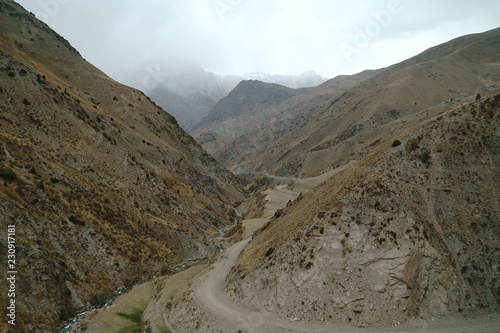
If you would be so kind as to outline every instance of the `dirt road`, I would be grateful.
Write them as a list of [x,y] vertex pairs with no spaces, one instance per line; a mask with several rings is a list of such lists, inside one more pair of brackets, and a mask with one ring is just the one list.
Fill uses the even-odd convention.
[[[422,333],[435,333],[439,332],[450,333],[480,333],[487,333],[500,332],[500,318],[490,317],[473,320],[458,319],[422,320],[414,320],[401,327],[389,329],[370,329],[341,326],[330,323],[319,324],[313,323],[305,323],[289,318],[281,318],[277,317],[263,308],[258,311],[254,311],[241,304],[234,303],[225,292],[225,278],[235,263],[240,253],[249,242],[250,237],[235,244],[226,250],[225,255],[213,265],[213,269],[202,276],[201,282],[194,285],[195,301],[205,309],[210,317],[216,317],[221,327],[229,327],[236,332],[269,333],[288,333],[297,332],[306,333],[329,332],[372,333],[379,332]],[[267,222],[277,209],[284,207],[288,201],[296,198],[298,194],[307,192],[333,174],[342,170],[346,166],[330,171],[329,174],[297,181],[290,188],[285,185],[280,185],[272,189],[265,191],[267,201],[264,218],[244,221],[247,231],[252,231]],[[244,235],[250,236],[251,232]]]
[[414,320],[401,327],[389,329],[371,329],[340,326],[335,324],[322,324],[304,323],[287,318],[279,318],[263,309],[257,312],[235,303],[225,294],[225,278],[236,261],[240,253],[248,243],[249,239],[237,243],[227,250],[225,256],[213,266],[212,270],[204,277],[203,283],[199,284],[195,291],[196,299],[203,307],[209,311],[211,316],[217,316],[219,321],[226,327],[234,328],[234,332],[265,333],[293,333],[297,332],[306,333],[330,332],[363,333],[397,332],[404,333],[467,333],[489,333],[500,332],[500,318],[490,317],[472,320],[452,318],[428,321],[422,320]]

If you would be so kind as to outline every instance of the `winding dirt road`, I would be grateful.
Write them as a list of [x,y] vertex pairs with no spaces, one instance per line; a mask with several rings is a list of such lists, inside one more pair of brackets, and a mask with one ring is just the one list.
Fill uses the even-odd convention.
[[[225,291],[226,277],[236,262],[239,255],[252,238],[248,238],[235,244],[226,250],[225,255],[217,262],[213,266],[212,270],[203,275],[201,283],[194,284],[195,301],[200,304],[211,317],[215,317],[222,327],[229,327],[236,332],[261,333],[326,333],[330,332],[363,333],[389,332],[410,333],[435,333],[439,332],[450,333],[489,333],[500,332],[500,318],[485,318],[474,320],[457,319],[453,318],[433,321],[417,320],[411,321],[404,326],[392,329],[381,330],[340,326],[332,323],[318,324],[305,323],[287,318],[281,318],[263,308],[258,313],[232,301]],[[284,207],[289,200],[294,200],[301,193],[307,192],[327,178],[345,168],[345,166],[330,172],[326,175],[295,181],[291,191],[286,185],[279,185],[272,189],[265,191],[267,200],[264,218],[255,220],[251,228],[253,230],[258,224],[262,225],[267,222],[277,209]],[[252,223],[253,220],[248,220],[243,223]]]
[[224,326],[234,328],[234,332],[263,333],[327,333],[331,332],[342,333],[377,333],[384,332],[417,333],[490,333],[500,332],[500,318],[485,318],[470,320],[450,318],[433,321],[415,320],[402,327],[382,330],[340,326],[335,324],[317,324],[305,323],[285,318],[279,318],[263,309],[258,313],[233,302],[227,295],[225,291],[225,278],[235,263],[240,253],[250,241],[250,238],[235,244],[227,249],[224,257],[213,265],[213,269],[204,277],[204,281],[200,283],[195,291],[196,299],[212,316],[216,316],[219,322],[224,322]]

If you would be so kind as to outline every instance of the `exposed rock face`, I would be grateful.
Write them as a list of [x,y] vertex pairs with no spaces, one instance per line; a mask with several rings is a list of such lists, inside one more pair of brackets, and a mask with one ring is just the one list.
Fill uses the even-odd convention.
[[159,272],[162,266],[211,255],[216,251],[209,238],[218,234],[218,229],[230,223],[234,201],[243,199],[237,181],[180,128],[174,118],[153,103],[142,93],[117,83],[83,60],[75,49],[60,36],[12,1],[2,0],[0,4],[0,166],[13,172],[18,177],[13,180],[0,179],[0,218],[3,236],[9,224],[16,224],[17,267],[17,325],[13,329],[32,332],[53,332],[60,321],[82,306],[87,306],[94,295],[100,292],[110,295],[112,291],[152,272]]
[[[230,274],[228,289],[236,300],[255,305],[255,311],[264,308],[286,317],[315,322],[336,322],[362,326],[386,326],[401,323],[411,318],[467,314],[500,310],[500,283],[498,279],[500,260],[498,237],[500,233],[500,210],[498,190],[500,186],[500,96],[498,89],[479,101],[466,103],[444,111],[382,144],[358,162],[325,183],[291,207],[257,236],[243,252],[238,265]],[[265,255],[269,248],[275,249],[271,255]]]

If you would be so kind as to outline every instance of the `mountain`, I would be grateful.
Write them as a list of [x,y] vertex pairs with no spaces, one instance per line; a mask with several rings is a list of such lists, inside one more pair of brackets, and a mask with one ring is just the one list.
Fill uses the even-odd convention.
[[198,64],[187,60],[171,59],[167,55],[163,58],[156,57],[142,63],[130,69],[121,71],[118,78],[122,82],[145,92],[155,102],[174,116],[182,128],[189,132],[193,130],[199,123],[220,100],[228,95],[242,80],[259,80],[265,82],[278,84],[293,88],[299,88],[315,86],[324,82],[323,78],[313,71],[305,72],[299,75],[274,75],[263,73],[253,73],[242,75],[219,75],[206,71]]
[[228,96],[219,101],[206,117],[190,132],[211,154],[215,154],[222,148],[244,133],[248,133],[263,127],[269,119],[280,113],[284,112],[285,108],[281,105],[282,101],[288,100],[299,92],[297,90],[274,84],[252,80],[250,81],[242,81],[238,85]]
[[129,85],[144,91],[155,102],[174,116],[179,123],[181,127],[187,131],[191,130],[215,105],[218,101],[227,95],[226,91],[220,87],[214,74],[204,71],[200,65],[186,61],[181,63],[178,59],[170,59],[168,57],[151,59],[136,67],[125,71],[121,75],[121,81],[125,82]]
[[313,70],[309,70],[298,75],[283,75],[255,72],[242,75],[216,75],[216,79],[220,87],[229,92],[233,90],[241,81],[248,80],[256,80],[268,83],[273,83],[296,89],[316,86],[322,84],[325,80]]
[[[285,101],[281,101],[275,108],[282,111],[267,120],[267,124],[252,131],[243,132],[230,142],[211,144],[200,138],[200,132],[205,137],[217,137],[217,131],[226,126],[223,122],[218,126],[204,122],[204,126],[198,126],[193,135],[220,162],[235,172],[241,174],[266,173],[291,176],[302,175],[312,175],[327,168],[364,155],[372,143],[387,134],[379,131],[380,126],[409,115],[416,114],[440,103],[445,103],[463,96],[497,86],[499,81],[497,56],[499,52],[499,28],[488,32],[462,37],[430,49],[412,58],[384,69],[364,72],[351,76],[341,76],[328,81],[319,86],[307,89]],[[228,109],[225,113],[238,112],[234,109]],[[254,99],[249,93],[247,99]]]
[[[271,184],[274,188],[256,194],[247,206],[252,215],[257,211],[266,213],[274,195],[287,202],[270,217],[242,221],[241,234],[257,229],[251,236],[234,245],[181,296],[167,305],[169,310],[162,318],[178,330],[191,332],[244,331],[269,332],[304,332],[380,330],[421,332],[442,318],[441,326],[428,331],[495,331],[500,310],[500,248],[498,238],[500,231],[500,73],[500,28],[484,33],[464,36],[430,49],[410,59],[383,69],[334,78],[317,87],[290,92],[290,97],[262,102],[254,93],[279,91],[279,87],[266,87],[263,83],[241,84],[214,108],[196,130],[213,141],[200,141],[229,167],[254,179],[253,184]],[[245,132],[228,143],[217,137],[241,119],[249,122],[248,113],[257,118],[272,108],[279,110],[264,121],[256,120],[260,127]],[[475,329],[461,328],[462,318],[476,318]],[[493,330],[482,326],[485,318],[494,318]],[[164,310],[165,306],[150,303],[149,311]],[[254,114],[244,110],[253,104],[260,106]]]
[[364,327],[394,327],[414,319],[429,320],[433,318],[463,316],[497,316],[500,309],[500,284],[498,278],[500,259],[498,236],[500,229],[500,199],[498,194],[500,169],[500,88],[495,88],[478,95],[474,94],[454,102],[430,108],[415,115],[410,115],[380,127],[379,131],[393,132],[376,144],[362,157],[303,197],[290,204],[256,234],[244,250],[226,281],[226,289],[234,302],[246,307],[248,313],[272,313],[273,317],[290,318],[301,323],[321,324],[332,323]]
[[[181,129],[174,118],[152,102],[141,92],[118,83],[84,60],[67,41],[13,1],[0,0],[0,178],[0,218],[4,240],[10,224],[15,226],[15,263],[11,270],[17,270],[15,297],[1,297],[2,308],[11,300],[16,300],[16,326],[6,325],[7,316],[2,316],[0,330],[20,332],[53,332],[62,320],[74,315],[75,310],[103,303],[114,291],[148,275],[167,270],[179,264],[213,255],[219,250],[211,238],[219,234],[219,229],[232,223],[234,201],[243,199],[239,182]],[[6,282],[7,269],[5,265],[2,275]]]

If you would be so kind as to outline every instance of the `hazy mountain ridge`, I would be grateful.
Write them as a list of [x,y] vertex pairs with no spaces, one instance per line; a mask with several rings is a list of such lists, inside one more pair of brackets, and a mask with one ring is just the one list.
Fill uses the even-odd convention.
[[0,6],[0,166],[14,174],[17,178],[0,182],[0,218],[3,226],[16,224],[18,285],[16,314],[18,326],[7,326],[18,331],[54,332],[60,320],[74,314],[75,310],[87,306],[100,292],[108,298],[114,290],[148,274],[158,272],[190,259],[197,259],[212,255],[217,250],[210,238],[219,234],[219,228],[231,223],[234,201],[243,199],[237,180],[204,151],[196,142],[179,127],[175,119],[153,103],[142,93],[113,81],[86,61],[60,36],[12,1],[2,0]]
[[301,88],[307,88],[317,86],[325,82],[325,79],[323,78],[313,70],[296,75],[282,75],[257,72],[240,75],[215,75],[217,81],[222,88],[229,93],[231,91],[242,81],[256,80],[268,83],[275,83],[290,88],[298,89]]
[[121,74],[121,81],[125,82],[130,85],[144,91],[154,101],[177,119],[182,128],[189,130],[196,126],[201,119],[203,119],[219,100],[226,96],[227,92],[219,86],[214,74],[204,71],[199,65],[187,62],[179,65],[178,60],[170,60],[168,57],[151,59],[132,69],[126,70]]
[[170,60],[167,55],[165,58],[159,58],[151,59],[132,69],[123,71],[120,75],[122,81],[145,92],[149,96],[159,105],[173,115],[178,121],[182,128],[188,131],[192,131],[220,100],[228,95],[240,82],[248,80],[257,80],[265,82],[278,84],[292,88],[299,88],[315,86],[323,83],[324,79],[313,71],[305,72],[299,75],[273,75],[265,73],[251,73],[243,75],[220,75],[205,71],[200,65],[187,62],[179,64],[179,60]]
[[[499,29],[484,33],[462,37],[428,50],[412,58],[384,69],[366,72],[351,76],[342,76],[328,81],[317,87],[307,89],[301,96],[304,103],[300,104],[295,101],[285,101],[287,111],[269,120],[267,126],[243,134],[228,144],[218,145],[216,150],[205,144],[205,148],[227,167],[240,174],[260,172],[287,175],[313,174],[339,162],[365,148],[360,140],[345,141],[349,138],[367,131],[375,131],[378,126],[410,114],[414,114],[439,103],[446,102],[475,91],[481,91],[498,85],[500,72],[496,56],[499,51]],[[198,128],[210,136],[213,129]],[[331,150],[333,146],[338,146],[335,155]]]

